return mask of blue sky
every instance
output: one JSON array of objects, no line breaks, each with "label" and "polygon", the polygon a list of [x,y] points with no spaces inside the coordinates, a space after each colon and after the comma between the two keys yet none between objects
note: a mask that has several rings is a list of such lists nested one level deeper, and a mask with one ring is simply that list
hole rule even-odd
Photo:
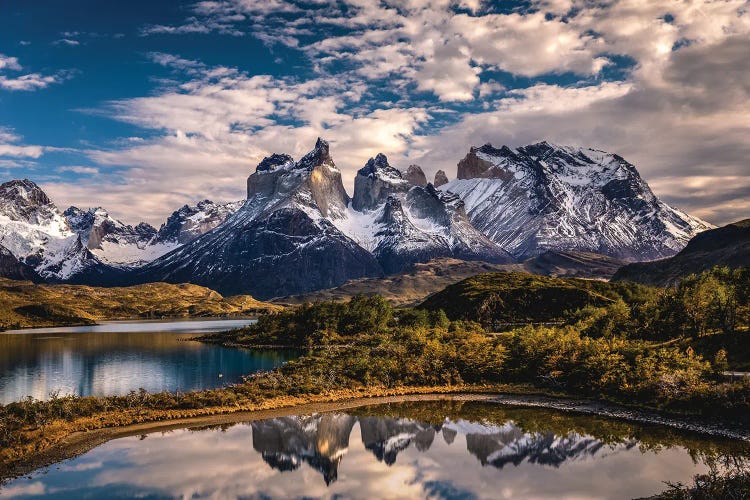
[{"label": "blue sky", "polygon": [[717,224],[750,216],[750,63],[750,9],[747,1],[608,0],[595,3],[578,0],[483,1],[479,0],[223,0],[192,2],[14,1],[0,2],[0,180],[27,177],[40,183],[59,205],[103,206],[130,224],[143,220],[157,224],[180,205],[206,198],[224,202],[244,197],[244,180],[270,151],[304,155],[318,135],[328,139],[349,190],[355,171],[379,151],[400,168],[417,162],[430,176],[440,168],[455,176],[455,164],[473,144],[518,145],[543,140],[615,151],[636,165],[657,194],[676,206]]}]

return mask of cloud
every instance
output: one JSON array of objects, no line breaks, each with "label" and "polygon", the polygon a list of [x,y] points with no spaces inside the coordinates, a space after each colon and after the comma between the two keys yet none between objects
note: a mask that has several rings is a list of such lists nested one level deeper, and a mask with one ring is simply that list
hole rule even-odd
[{"label": "cloud", "polygon": [[[23,138],[19,135],[9,128],[0,126],[0,157],[23,158],[27,158],[36,159],[42,156],[44,149],[42,146],[20,144]],[[19,166],[18,162],[14,160],[12,165]],[[10,166],[10,161],[6,160],[8,162],[3,166]]]},{"label": "cloud", "polygon": [[17,58],[0,54],[0,89],[15,91],[31,91],[45,88],[51,84],[56,83],[63,80],[66,76],[63,72],[56,75],[43,75],[39,73],[32,73],[15,76],[9,76],[2,73],[8,71],[19,72],[24,69],[20,64]]},{"label": "cloud", "polygon": [[53,44],[58,45],[78,46],[82,43],[77,40],[67,38],[63,38],[53,42]]},{"label": "cloud", "polygon": [[62,173],[69,172],[84,175],[92,175],[99,174],[100,170],[96,167],[80,166],[62,166],[57,168],[57,171]]},{"label": "cloud", "polygon": [[17,58],[13,57],[6,56],[0,53],[0,70],[11,70],[18,71],[22,70],[22,66],[19,63]]}]

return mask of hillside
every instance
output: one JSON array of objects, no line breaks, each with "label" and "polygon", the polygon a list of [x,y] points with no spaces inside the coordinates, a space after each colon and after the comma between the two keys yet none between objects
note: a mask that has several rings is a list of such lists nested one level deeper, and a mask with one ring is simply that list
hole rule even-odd
[{"label": "hillside", "polygon": [[443,309],[451,320],[461,319],[478,321],[496,327],[504,324],[558,322],[564,322],[576,311],[588,306],[603,307],[621,299],[628,303],[640,302],[652,294],[651,288],[640,285],[568,278],[555,278],[516,272],[501,272],[478,275],[450,286],[427,299],[418,307],[430,310]]},{"label": "hillside", "polygon": [[702,272],[716,266],[726,266],[732,268],[750,266],[750,218],[728,225],[703,232],[694,237],[683,250],[673,257],[656,261],[630,264],[620,269],[613,277],[613,281],[629,281],[662,286],[673,284],[688,275]]},{"label": "hillside", "polygon": [[314,292],[283,297],[273,300],[274,303],[287,304],[298,304],[306,302],[337,301],[346,300],[358,294],[382,296],[394,306],[400,307],[416,305],[432,294],[440,291],[448,286],[470,277],[491,272],[514,271],[551,276],[597,279],[608,279],[625,263],[617,259],[592,253],[558,252],[550,251],[519,264],[499,264],[475,261],[466,261],[448,258],[434,259],[426,263],[417,263],[410,269],[401,273],[380,278],[366,278],[351,280],[337,287]]},{"label": "hillside", "polygon": [[259,301],[249,296],[237,296],[225,298],[208,288],[187,284],[174,285],[163,283],[157,283],[121,288],[102,288],[73,285],[40,285],[27,281],[14,281],[0,278],[0,330],[16,328],[92,324],[100,320],[109,320],[139,318],[149,319],[185,317],[204,317],[228,315],[248,315],[281,308],[279,306]]}]

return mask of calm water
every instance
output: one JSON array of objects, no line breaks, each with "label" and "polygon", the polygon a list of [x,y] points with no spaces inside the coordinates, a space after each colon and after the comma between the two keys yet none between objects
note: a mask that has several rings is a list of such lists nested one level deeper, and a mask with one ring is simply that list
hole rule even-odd
[{"label": "calm water", "polygon": [[212,388],[240,381],[242,376],[261,370],[270,369],[293,357],[294,353],[282,351],[256,351],[232,349],[185,340],[201,333],[231,329],[249,324],[253,320],[212,320],[208,321],[180,321],[110,322],[95,326],[42,329],[0,333],[0,402],[5,403],[18,400],[27,396],[45,400],[53,390],[61,394],[102,395],[122,394],[141,388],[151,391],[183,391]]},{"label": "calm water", "polygon": [[354,412],[287,417],[221,427],[183,430],[117,439],[71,460],[10,483],[0,490],[0,497],[77,499],[82,498],[439,498],[473,499],[478,498],[569,499],[630,498],[656,494],[666,489],[663,481],[684,482],[714,466],[722,470],[730,463],[743,465],[748,452],[744,444],[681,433],[670,429],[537,409],[515,409],[483,403],[421,403],[363,408]]}]

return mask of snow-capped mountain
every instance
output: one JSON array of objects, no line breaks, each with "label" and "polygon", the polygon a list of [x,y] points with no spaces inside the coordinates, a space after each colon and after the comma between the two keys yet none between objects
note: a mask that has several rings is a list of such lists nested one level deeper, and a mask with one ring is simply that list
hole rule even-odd
[{"label": "snow-capped mountain", "polygon": [[0,244],[18,261],[33,269],[35,273],[45,279],[54,281],[67,280],[102,265],[94,255],[86,249],[77,233],[72,230],[64,216],[41,189],[30,180],[12,180],[0,185]]},{"label": "snow-capped mountain", "polygon": [[[512,262],[513,258],[474,228],[466,216],[463,202],[455,195],[438,191],[431,184],[419,185],[405,179],[400,171],[390,165],[385,155],[379,154],[358,171],[354,184],[355,188],[351,206],[345,216],[332,221],[336,226],[366,249],[370,250],[387,273],[398,272],[417,262],[426,262],[437,257],[452,257],[467,260],[482,260],[490,262]],[[415,169],[411,166],[411,176],[415,178]]]},{"label": "snow-capped mountain", "polygon": [[497,149],[488,144],[471,150],[458,165],[458,179],[441,186],[441,190],[457,194],[465,203],[469,218],[475,227],[517,258],[533,257],[547,250],[593,252],[627,260],[651,260],[670,256],[681,250],[694,235],[713,226],[667,205],[656,197],[634,167],[620,156],[597,150],[553,145],[542,142],[513,150],[505,146]]},{"label": "snow-capped mountain", "polygon": [[312,151],[296,162],[288,155],[275,154],[263,160],[248,180],[248,201],[222,224],[191,242],[144,267],[133,276],[136,281],[190,282],[209,286],[224,294],[251,293],[261,299],[337,286],[350,279],[382,275],[382,270],[373,256],[340,230],[331,222],[346,218],[350,200],[343,187],[341,176],[330,155],[328,143],[319,139]]}]

